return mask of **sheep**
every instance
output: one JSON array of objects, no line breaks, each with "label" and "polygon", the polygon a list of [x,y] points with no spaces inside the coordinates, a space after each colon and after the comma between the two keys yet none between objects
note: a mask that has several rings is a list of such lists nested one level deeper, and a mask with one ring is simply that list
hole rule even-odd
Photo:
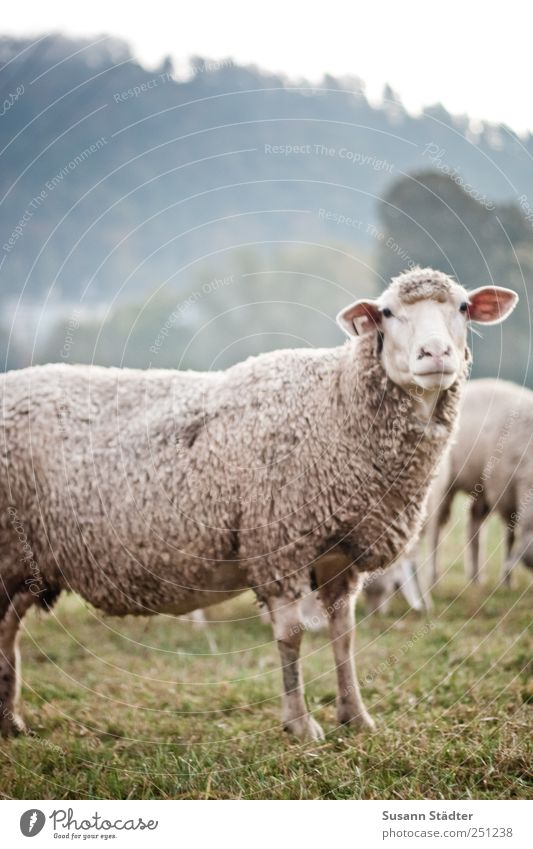
[{"label": "sheep", "polygon": [[493,511],[499,514],[506,526],[506,554],[502,571],[502,580],[509,586],[513,567],[521,559],[528,568],[533,568],[533,465],[530,455],[530,447],[533,431],[533,391],[510,382],[494,379],[482,379],[470,382],[466,385],[461,406],[457,433],[431,492],[429,502],[428,532],[430,543],[433,583],[438,579],[438,546],[440,530],[449,518],[452,502],[458,492],[466,492],[470,497],[468,532],[468,565],[465,572],[474,583],[480,580],[480,531],[485,518]]},{"label": "sheep", "polygon": [[284,729],[303,741],[321,739],[324,733],[306,707],[300,664],[300,599],[316,587],[328,618],[338,683],[337,720],[360,727],[374,727],[360,694],[353,657],[354,605],[362,574],[391,564],[418,533],[433,472],[454,429],[461,390],[469,367],[468,321],[499,322],[513,310],[518,298],[511,290],[489,286],[469,292],[442,272],[416,268],[394,279],[377,300],[358,300],[341,311],[336,320],[350,338],[338,348],[273,351],[244,361],[224,371],[206,373],[165,370],[137,370],[54,364],[7,373],[2,379],[2,472],[0,476],[0,722],[4,735],[24,729],[18,703],[17,624],[31,603],[48,610],[62,590],[75,591],[96,608],[113,615],[163,613],[178,616],[232,597],[250,588],[268,608],[282,666],[282,716]]},{"label": "sheep", "polygon": [[365,599],[365,610],[369,613],[387,613],[391,598],[398,589],[411,608],[419,613],[428,612],[431,608],[430,600],[419,584],[419,576],[416,559],[407,552],[395,564],[382,572],[374,572],[367,575],[363,587]]},{"label": "sheep", "polygon": [[212,655],[218,653],[218,647],[216,639],[203,610],[201,609],[197,609],[179,618],[185,621],[190,622],[195,629],[202,631],[205,635],[209,650]]},{"label": "sheep", "polygon": [[[312,591],[302,596],[300,603],[300,607],[299,614],[302,627],[305,631],[318,632],[326,629],[328,625],[328,619],[325,611],[319,599],[317,591]],[[265,605],[261,605],[259,613],[259,617],[261,622],[266,625],[271,625],[272,623],[268,609]]]}]

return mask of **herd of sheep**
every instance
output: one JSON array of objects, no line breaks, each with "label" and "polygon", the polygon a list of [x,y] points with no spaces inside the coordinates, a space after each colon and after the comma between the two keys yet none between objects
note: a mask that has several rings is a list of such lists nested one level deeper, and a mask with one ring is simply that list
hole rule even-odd
[{"label": "herd of sheep", "polygon": [[333,349],[275,351],[249,359],[225,371],[208,373],[50,365],[9,372],[2,377],[2,428],[0,496],[0,731],[7,736],[24,730],[19,703],[20,678],[17,639],[21,618],[33,604],[48,610],[63,590],[75,591],[95,607],[112,615],[189,614],[250,589],[267,612],[279,650],[283,681],[282,718],[284,729],[302,739],[320,739],[324,733],[306,706],[299,656],[308,599],[315,593],[328,626],[337,674],[337,721],[373,728],[360,692],[353,658],[355,596],[366,580],[368,597],[386,595],[399,583],[413,606],[430,606],[429,593],[418,586],[417,541],[422,531],[435,547],[433,582],[438,581],[436,544],[454,494],[458,489],[470,494],[470,577],[479,576],[479,530],[485,516],[496,510],[508,525],[505,581],[518,560],[533,566],[533,476],[527,466],[533,419],[533,393],[499,381],[467,381],[471,358],[467,339],[469,322],[496,323],[508,317],[519,299],[512,290],[491,286],[468,291],[442,272],[416,268],[396,277],[377,300],[359,300],[342,310],[337,319],[349,340]]}]

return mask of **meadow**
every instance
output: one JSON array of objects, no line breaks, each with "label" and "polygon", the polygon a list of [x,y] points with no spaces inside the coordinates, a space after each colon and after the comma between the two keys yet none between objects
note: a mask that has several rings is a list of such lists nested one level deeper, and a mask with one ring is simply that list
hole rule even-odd
[{"label": "meadow", "polygon": [[533,747],[532,575],[521,565],[515,570],[512,590],[499,586],[503,533],[496,519],[489,522],[482,585],[467,584],[462,568],[465,501],[458,501],[441,550],[442,577],[434,593],[435,612],[428,618],[407,610],[403,598],[395,597],[387,615],[366,616],[363,597],[358,603],[357,661],[364,697],[379,729],[372,734],[337,727],[334,717],[335,677],[326,633],[307,634],[302,648],[308,704],[326,732],[326,742],[300,745],[281,732],[279,717],[280,672],[277,651],[268,626],[260,621],[251,594],[209,610],[212,647],[205,632],[190,623],[166,617],[116,619],[102,616],[74,596],[62,597],[50,615],[29,612],[21,641],[23,661],[23,713],[32,734],[0,743],[0,795],[5,798],[218,799],[408,799],[533,798]]}]

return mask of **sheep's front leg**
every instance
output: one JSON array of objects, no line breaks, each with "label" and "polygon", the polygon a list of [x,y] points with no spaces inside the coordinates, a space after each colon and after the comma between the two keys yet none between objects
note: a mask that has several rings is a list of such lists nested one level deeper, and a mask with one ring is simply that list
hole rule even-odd
[{"label": "sheep's front leg", "polygon": [[[352,725],[361,728],[374,729],[375,723],[369,715],[363,702],[357,678],[354,656],[355,612],[356,591],[336,588],[337,581],[334,579],[320,588],[320,593],[328,618],[330,635],[336,667],[337,679],[337,718],[339,723]],[[342,584],[342,578],[338,583]]]},{"label": "sheep's front leg", "polygon": [[25,731],[24,723],[18,712],[18,705],[20,694],[20,660],[17,642],[20,624],[22,618],[35,599],[29,592],[15,597],[0,623],[0,736],[14,736]]},{"label": "sheep's front leg", "polygon": [[275,598],[268,601],[274,636],[277,642],[281,661],[283,680],[282,715],[283,726],[285,730],[302,740],[319,740],[325,736],[320,726],[309,713],[305,702],[300,657],[300,647],[304,628],[302,623],[298,601],[289,601],[283,598]]}]

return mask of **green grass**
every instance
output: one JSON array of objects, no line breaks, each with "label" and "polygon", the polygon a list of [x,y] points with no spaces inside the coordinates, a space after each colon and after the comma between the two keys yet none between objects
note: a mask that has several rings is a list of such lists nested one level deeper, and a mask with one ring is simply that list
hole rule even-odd
[{"label": "green grass", "polygon": [[357,658],[365,700],[380,729],[374,735],[337,728],[334,710],[335,676],[325,634],[307,635],[303,647],[308,703],[328,734],[325,743],[301,745],[290,741],[279,729],[279,658],[268,627],[258,621],[252,598],[247,595],[210,611],[219,654],[210,654],[205,633],[168,617],[123,620],[104,618],[71,596],[61,600],[51,617],[31,612],[22,638],[24,715],[33,735],[0,743],[0,794],[10,798],[306,798],[532,798],[532,710],[531,577],[522,566],[516,569],[512,591],[497,587],[501,553],[501,530],[495,522],[490,525],[487,563],[482,587],[466,585],[461,561],[464,503],[459,502],[445,542],[442,560],[444,576],[435,594],[436,610],[430,622],[406,610],[402,599],[395,599],[388,616],[365,618],[363,602],[359,606]]}]

